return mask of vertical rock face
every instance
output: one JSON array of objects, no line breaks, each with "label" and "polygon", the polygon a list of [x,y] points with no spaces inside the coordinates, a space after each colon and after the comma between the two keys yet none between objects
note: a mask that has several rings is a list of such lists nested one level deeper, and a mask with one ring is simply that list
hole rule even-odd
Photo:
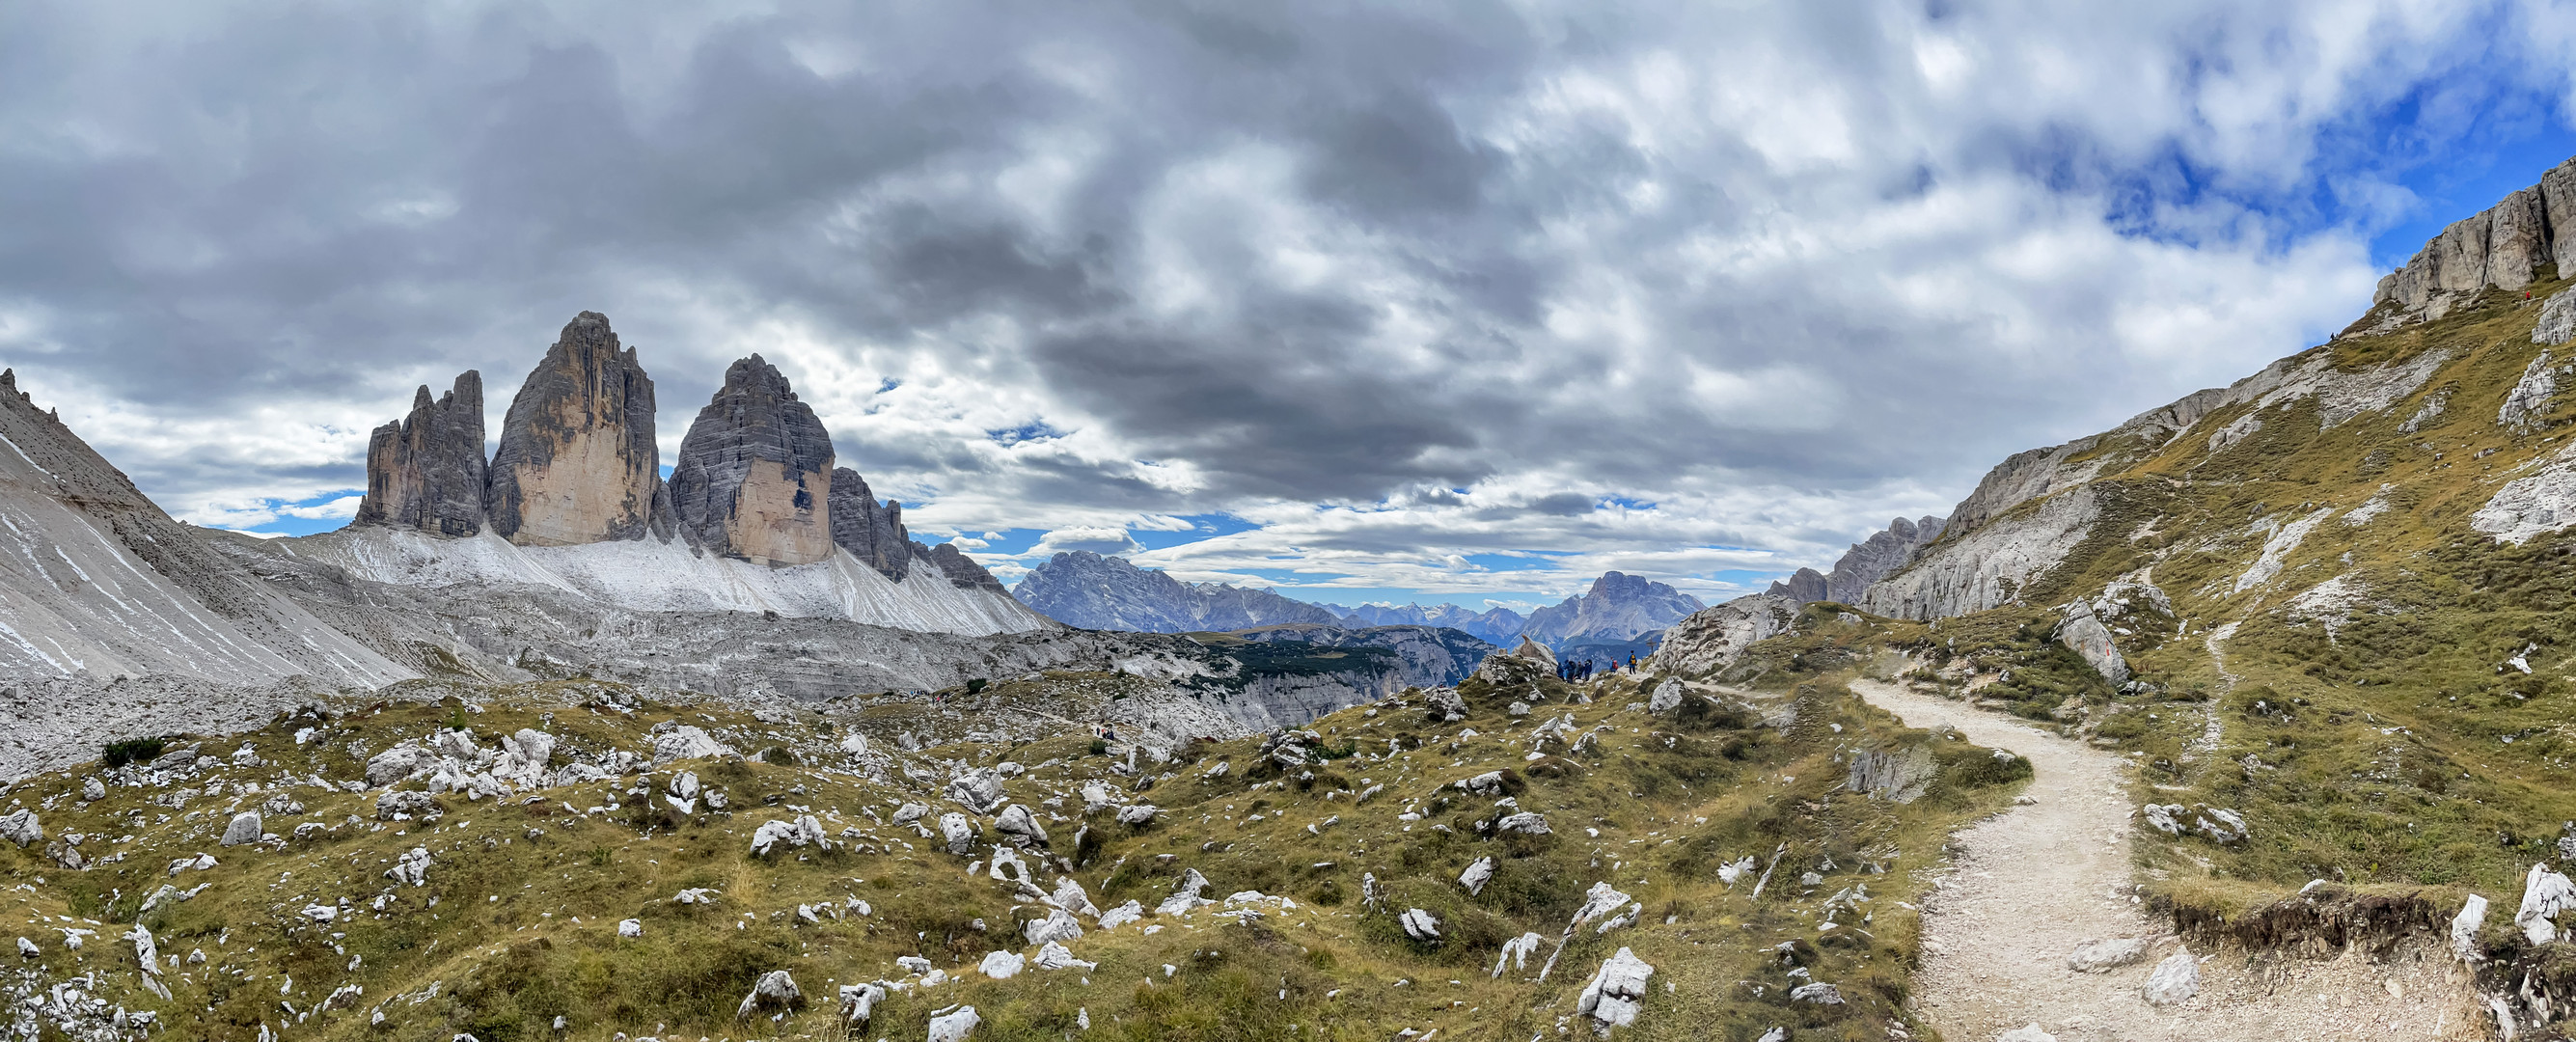
[{"label": "vertical rock face", "polygon": [[913,545],[902,521],[900,503],[890,499],[879,505],[862,476],[849,468],[834,468],[830,481],[829,512],[833,542],[888,578],[901,582],[908,573],[913,555]]},{"label": "vertical rock face", "polygon": [[830,511],[833,451],[829,435],[810,407],[797,400],[786,378],[757,354],[729,366],[724,384],[697,417],[681,444],[668,492],[678,529],[692,545],[761,563],[789,565],[819,562],[831,556],[835,543]]},{"label": "vertical rock face", "polygon": [[405,419],[378,427],[370,438],[367,463],[367,490],[355,523],[405,527],[448,536],[472,536],[480,532],[485,520],[486,471],[482,389],[479,372],[469,370],[457,377],[452,389],[433,403],[427,385],[418,388],[411,412]]},{"label": "vertical rock face", "polygon": [[488,522],[496,533],[521,546],[561,546],[640,538],[659,526],[655,501],[661,496],[653,387],[631,348],[623,350],[605,315],[585,311],[568,324],[512,401],[490,469],[485,501]]},{"label": "vertical rock face", "polygon": [[2542,265],[2555,263],[2563,274],[2576,268],[2576,159],[2549,171],[2536,186],[2511,193],[2489,210],[2455,222],[2436,236],[2403,267],[2381,279],[2373,303],[2394,301],[2407,310],[2447,311],[2450,294],[2472,294],[2490,285],[2510,291],[2524,289],[2538,277]]}]

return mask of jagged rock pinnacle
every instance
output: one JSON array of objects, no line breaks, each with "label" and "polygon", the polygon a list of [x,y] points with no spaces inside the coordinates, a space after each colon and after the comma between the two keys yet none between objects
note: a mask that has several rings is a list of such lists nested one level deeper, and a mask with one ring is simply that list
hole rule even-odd
[{"label": "jagged rock pinnacle", "polygon": [[376,428],[370,439],[367,463],[368,489],[354,521],[359,524],[390,525],[457,537],[477,535],[484,523],[487,468],[483,453],[484,432],[482,387],[479,372],[470,370],[457,377],[450,392],[433,402],[426,384],[418,388],[409,416]]},{"label": "jagged rock pinnacle", "polygon": [[605,315],[585,311],[568,324],[512,401],[491,465],[485,502],[493,531],[523,546],[556,546],[641,538],[650,531],[667,531],[667,510],[655,509],[661,493],[655,435],[653,385],[630,348],[622,349]]},{"label": "jagged rock pinnacle", "polygon": [[828,558],[835,546],[830,514],[833,449],[829,435],[810,407],[797,400],[786,378],[757,354],[731,364],[724,383],[693,423],[681,445],[669,488],[677,528],[692,545],[757,562],[787,565],[813,563]]}]

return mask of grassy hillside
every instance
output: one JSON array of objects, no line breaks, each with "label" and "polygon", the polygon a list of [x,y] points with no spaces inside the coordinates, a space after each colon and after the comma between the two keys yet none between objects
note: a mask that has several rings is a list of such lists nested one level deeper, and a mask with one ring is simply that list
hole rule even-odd
[{"label": "grassy hillside", "polygon": [[[924,1038],[934,1012],[973,1005],[981,1039],[1096,1038],[1383,1039],[1407,1029],[1444,1038],[1521,1040],[1589,1026],[1575,1006],[1593,972],[1622,947],[1656,967],[1629,1038],[1751,1038],[1776,1025],[1810,1038],[1885,1039],[1902,1032],[1918,892],[1948,827],[2008,799],[2027,762],[1899,727],[1851,698],[1837,682],[1923,628],[1839,620],[1828,610],[1814,634],[1784,639],[1817,667],[1775,671],[1737,694],[1706,685],[1660,716],[1624,678],[1577,689],[1536,675],[1466,685],[1462,721],[1420,693],[1330,715],[1297,737],[1190,743],[1161,764],[1077,724],[1036,742],[895,747],[934,707],[896,699],[817,712],[658,702],[637,691],[585,682],[486,688],[414,686],[382,704],[310,710],[238,738],[173,737],[158,758],[28,779],[0,797],[37,814],[48,838],[24,848],[0,842],[0,911],[39,949],[4,978],[21,995],[69,982],[103,1003],[20,1017],[22,1030],[48,1038],[144,1035],[112,1023],[114,1009],[154,1012],[156,1037],[449,1039],[842,1037],[841,984],[901,981],[857,1037]],[[371,756],[462,727],[482,750],[524,727],[554,735],[548,769],[641,756],[640,772],[481,797],[439,793],[407,820],[382,820],[386,789],[363,785]],[[1036,889],[992,878],[997,818],[981,813],[967,854],[947,852],[936,819],[961,807],[939,795],[960,770],[1001,767],[1007,803],[1029,806],[1049,841],[1021,852]],[[1139,901],[1142,918],[1106,929],[1090,914],[1066,949],[1095,966],[984,975],[988,952],[1036,954],[1023,925],[1046,917],[1067,878],[1100,910]],[[1054,674],[992,685],[978,699],[1059,710],[1116,696],[1116,675]],[[1920,791],[1906,804],[1846,790],[1855,754],[1877,751]],[[697,726],[735,752],[651,763],[656,729]],[[750,851],[762,824],[809,815],[831,844]],[[805,1002],[737,1015],[738,1006],[769,970],[788,971]],[[152,934],[168,1000],[147,991],[130,930]],[[1155,912],[1193,870],[1216,903],[1185,912]],[[220,846],[234,813],[263,808],[265,842]],[[1630,898],[1568,933],[1596,882]],[[1543,814],[1548,833],[1500,835],[1496,821],[1519,810]],[[665,797],[685,770],[707,791],[686,811]],[[1494,972],[1507,941],[1540,936],[1526,962]],[[1419,908],[1436,922],[1437,940],[1410,937],[1398,917]],[[427,854],[419,885],[387,876],[417,849]],[[930,987],[895,961],[909,955],[950,978]],[[1459,876],[1485,857],[1494,870],[1475,894]],[[906,803],[927,804],[926,829],[894,822]],[[1118,808],[1150,803],[1153,821],[1121,825]],[[1840,1003],[1789,998],[1824,981]],[[1749,857],[1754,868],[1729,884],[1719,870]],[[75,951],[62,930],[91,930]]]},{"label": "grassy hillside", "polygon": [[[2515,546],[2471,529],[2470,520],[2510,480],[2535,474],[2565,451],[2576,402],[2560,389],[2528,398],[2518,423],[2498,415],[2545,349],[2531,338],[2541,303],[2568,283],[2535,284],[2530,299],[2496,290],[2436,321],[2340,339],[2291,361],[2322,362],[2322,391],[2239,403],[2208,415],[2169,440],[2109,436],[2068,463],[2108,463],[2085,484],[2100,513],[2076,548],[1998,609],[1942,620],[1918,682],[1994,700],[1997,708],[2057,722],[2140,758],[2151,786],[2141,801],[2240,810],[2250,827],[2244,840],[2147,832],[2146,870],[2163,900],[2188,921],[2216,921],[2319,879],[2419,897],[2447,913],[2471,889],[2500,903],[2487,932],[2500,935],[2533,863],[2561,864],[2576,802],[2566,771],[2576,749],[2568,723],[2576,681],[2576,537],[2563,529]],[[2121,691],[2048,639],[2078,598],[2101,611],[2138,683]],[[2380,404],[2350,390],[2418,368],[2430,374]],[[2008,526],[2041,510],[2033,500],[1987,523]],[[2171,603],[2169,611],[2142,591],[2150,583]],[[2561,346],[2541,372],[2568,361]]]}]

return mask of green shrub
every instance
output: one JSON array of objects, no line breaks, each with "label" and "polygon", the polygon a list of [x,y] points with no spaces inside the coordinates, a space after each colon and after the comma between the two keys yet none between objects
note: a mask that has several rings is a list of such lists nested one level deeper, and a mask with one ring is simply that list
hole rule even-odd
[{"label": "green shrub", "polygon": [[104,766],[111,769],[135,762],[147,762],[157,757],[164,750],[165,740],[159,737],[138,737],[107,743],[103,748],[102,761]]}]

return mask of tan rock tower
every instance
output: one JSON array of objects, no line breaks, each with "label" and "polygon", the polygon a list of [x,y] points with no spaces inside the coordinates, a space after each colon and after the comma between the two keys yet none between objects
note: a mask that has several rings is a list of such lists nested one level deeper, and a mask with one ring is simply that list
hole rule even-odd
[{"label": "tan rock tower", "polygon": [[451,537],[475,536],[485,521],[486,463],[483,454],[484,429],[482,387],[478,371],[461,373],[450,391],[433,402],[427,385],[417,388],[414,405],[406,419],[377,427],[370,439],[367,462],[368,487],[354,523],[408,528]]},{"label": "tan rock tower", "polygon": [[570,322],[519,391],[505,418],[497,451],[490,464],[486,503],[489,524],[495,532],[522,546],[561,546],[641,538],[657,525],[656,501],[662,494],[655,437],[653,385],[631,348],[623,350],[605,315],[585,311]]},{"label": "tan rock tower", "polygon": [[682,442],[669,488],[673,514],[682,535],[694,546],[759,563],[791,565],[824,561],[836,550],[830,512],[834,452],[829,435],[810,407],[797,400],[786,378],[757,354],[729,366],[724,384],[697,417]]}]

